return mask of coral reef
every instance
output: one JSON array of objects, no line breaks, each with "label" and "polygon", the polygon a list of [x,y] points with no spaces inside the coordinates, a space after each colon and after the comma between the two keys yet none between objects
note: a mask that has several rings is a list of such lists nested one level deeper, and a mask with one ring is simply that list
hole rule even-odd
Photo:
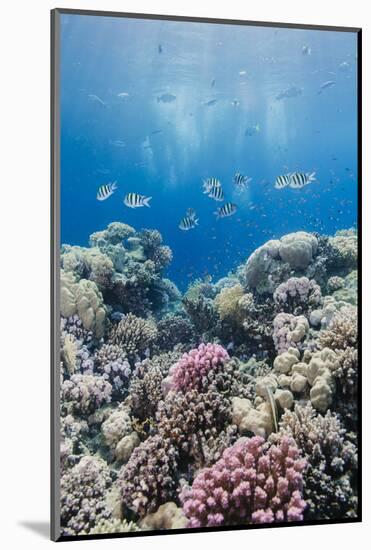
[{"label": "coral reef", "polygon": [[130,365],[126,357],[126,353],[123,347],[116,344],[103,344],[96,352],[93,361],[94,366],[93,368],[96,373],[111,384],[112,388],[112,398],[118,399],[125,395],[125,391],[128,386],[132,370]]},{"label": "coral reef", "polygon": [[172,351],[177,346],[188,347],[196,341],[196,332],[194,327],[190,320],[190,319],[178,314],[171,314],[166,316],[157,323],[158,334],[156,343],[159,349],[163,351]]},{"label": "coral reef", "polygon": [[221,291],[216,297],[214,301],[215,304],[221,319],[227,319],[238,315],[239,305],[239,300],[243,297],[244,293],[243,287],[239,283],[231,287],[224,287]]},{"label": "coral reef", "polygon": [[356,518],[358,513],[357,473],[358,387],[357,233],[353,230],[341,231],[332,237],[300,231],[266,242],[226,276],[214,281],[210,276],[193,280],[183,294],[166,273],[173,254],[156,229],[137,229],[118,221],[90,235],[89,247],[61,245],[60,396],[61,534],[66,535],[120,533],[309,520]]},{"label": "coral reef", "polygon": [[267,242],[252,253],[245,265],[240,268],[239,273],[239,277],[243,285],[254,290],[260,294],[268,293],[272,294],[277,286],[291,274],[294,269],[294,273],[304,273],[315,256],[318,248],[318,240],[314,235],[304,232],[299,232],[286,235],[279,240],[272,240]]},{"label": "coral reef", "polygon": [[159,402],[164,398],[163,391],[164,370],[157,363],[146,359],[140,363],[137,363],[131,382],[129,390],[129,401],[131,410],[134,416],[142,421],[147,420],[154,416]]},{"label": "coral reef", "polygon": [[89,531],[89,534],[93,535],[102,534],[125,533],[136,532],[140,530],[136,524],[132,522],[127,522],[126,520],[112,519],[101,519],[94,528]]}]

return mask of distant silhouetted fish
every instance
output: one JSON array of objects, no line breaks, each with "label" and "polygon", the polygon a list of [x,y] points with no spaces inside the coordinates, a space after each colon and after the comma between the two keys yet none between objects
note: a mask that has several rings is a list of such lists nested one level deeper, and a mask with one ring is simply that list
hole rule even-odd
[{"label": "distant silhouetted fish", "polygon": [[335,85],[335,81],[330,80],[325,82],[320,86],[320,91],[319,89],[318,94],[321,94],[323,90],[324,90]]},{"label": "distant silhouetted fish", "polygon": [[276,96],[276,100],[280,100],[285,98],[289,98],[296,97],[302,94],[302,89],[298,87],[294,86],[291,86],[281,92]]},{"label": "distant silhouetted fish", "polygon": [[157,96],[157,101],[159,102],[166,103],[170,103],[176,100],[176,96],[172,94],[169,93],[165,93],[158,97]]},{"label": "distant silhouetted fish", "polygon": [[89,101],[94,102],[101,105],[102,106],[106,106],[106,103],[98,96],[94,94],[88,94],[88,97]]},{"label": "distant silhouetted fish", "polygon": [[212,100],[205,101],[204,104],[206,106],[212,106],[216,104],[217,102],[217,100],[215,99],[210,99]]}]

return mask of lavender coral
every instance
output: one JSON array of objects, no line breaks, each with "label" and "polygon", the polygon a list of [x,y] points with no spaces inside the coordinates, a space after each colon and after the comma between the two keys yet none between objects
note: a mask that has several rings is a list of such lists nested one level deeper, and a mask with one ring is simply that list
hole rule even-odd
[{"label": "lavender coral", "polygon": [[65,473],[61,479],[61,516],[62,530],[63,534],[68,535],[86,534],[101,520],[108,519],[110,512],[105,502],[105,492],[111,487],[112,482],[107,464],[101,459],[90,456],[84,456],[73,468]]},{"label": "lavender coral", "polygon": [[282,353],[291,347],[298,348],[300,344],[306,336],[309,330],[309,324],[307,319],[303,315],[297,316],[287,313],[280,313],[274,318],[273,325],[273,339],[277,353]]},{"label": "lavender coral", "polygon": [[299,449],[292,438],[282,437],[276,445],[265,443],[262,437],[256,436],[251,438],[239,440],[231,447],[225,450],[221,459],[212,466],[201,471],[194,480],[191,489],[184,489],[182,496],[183,510],[188,520],[188,527],[192,528],[255,523],[266,523],[302,520],[305,507],[305,503],[302,497],[303,483],[303,472],[306,466],[306,461],[300,458]]},{"label": "lavender coral", "polygon": [[94,359],[94,368],[95,372],[111,384],[112,388],[112,397],[118,399],[125,395],[125,391],[128,387],[132,369],[126,357],[126,353],[122,347],[116,344],[103,344],[96,352]]},{"label": "lavender coral", "polygon": [[63,382],[61,389],[62,402],[65,409],[82,416],[91,414],[102,405],[111,401],[112,386],[101,377],[86,375],[74,374],[70,379]]},{"label": "lavender coral", "polygon": [[279,310],[297,315],[304,313],[313,308],[320,305],[322,296],[320,287],[314,280],[310,280],[306,277],[291,277],[285,282],[280,284],[276,289],[273,296],[276,305]]}]

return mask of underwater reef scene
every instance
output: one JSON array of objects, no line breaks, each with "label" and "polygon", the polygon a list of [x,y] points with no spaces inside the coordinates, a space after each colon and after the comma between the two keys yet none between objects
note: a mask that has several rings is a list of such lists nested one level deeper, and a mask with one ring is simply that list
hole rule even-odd
[{"label": "underwater reef scene", "polygon": [[248,526],[358,519],[358,363],[357,299],[358,291],[357,35],[352,32],[61,14],[60,111],[61,118],[60,363],[60,537],[238,526]]},{"label": "underwater reef scene", "polygon": [[183,294],[165,274],[173,254],[157,229],[138,229],[118,221],[90,235],[89,247],[63,245],[61,251],[61,535],[74,535],[258,524],[312,520],[353,518],[357,516],[357,237],[355,229],[341,230],[330,236],[298,231],[264,243],[227,276],[214,281],[210,278],[194,280]]}]

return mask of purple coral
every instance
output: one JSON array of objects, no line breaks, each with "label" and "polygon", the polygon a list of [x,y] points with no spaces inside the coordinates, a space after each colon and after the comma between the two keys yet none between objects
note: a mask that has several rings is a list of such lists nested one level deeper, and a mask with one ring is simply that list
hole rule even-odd
[{"label": "purple coral", "polygon": [[110,488],[112,483],[108,466],[102,459],[91,456],[84,456],[72,469],[67,471],[61,478],[61,517],[62,531],[63,535],[70,535],[85,534],[102,519],[107,519],[111,513],[105,500],[106,491]]},{"label": "purple coral", "polygon": [[95,371],[112,385],[112,394],[113,398],[120,398],[124,395],[130,379],[131,373],[131,367],[128,361],[127,361],[125,352],[119,345],[111,344],[103,344],[99,350],[98,349],[95,355]]},{"label": "purple coral", "polygon": [[309,324],[307,320],[303,315],[297,316],[287,313],[280,313],[273,319],[273,339],[276,351],[280,354],[288,350],[290,347],[299,348],[302,341],[307,335],[309,328]]},{"label": "purple coral", "polygon": [[305,312],[314,307],[318,307],[321,302],[322,296],[320,287],[314,280],[310,280],[306,277],[292,277],[280,284],[276,289],[273,296],[274,297],[274,301],[279,310],[297,315]]},{"label": "purple coral", "polygon": [[174,366],[170,369],[171,381],[171,387],[176,390],[184,392],[191,389],[195,389],[201,391],[207,384],[210,371],[218,371],[226,362],[230,358],[227,352],[221,345],[208,343],[209,344],[201,344],[198,348],[192,349],[189,353],[185,353]]},{"label": "purple coral", "polygon": [[289,521],[301,521],[306,504],[302,499],[303,479],[302,473],[306,466],[306,461],[300,458],[298,447],[292,438],[283,436],[276,445],[265,443],[263,438],[257,436],[247,439],[242,439],[224,451],[222,458],[211,467],[202,470],[195,479],[191,488],[183,490],[181,497],[183,504],[183,510],[188,519],[188,527],[192,528],[255,523],[267,523]]},{"label": "purple coral", "polygon": [[86,375],[74,374],[69,380],[65,380],[61,387],[61,397],[63,406],[65,410],[82,416],[92,414],[101,406],[111,401],[112,385],[102,377],[98,377],[90,375]]}]

